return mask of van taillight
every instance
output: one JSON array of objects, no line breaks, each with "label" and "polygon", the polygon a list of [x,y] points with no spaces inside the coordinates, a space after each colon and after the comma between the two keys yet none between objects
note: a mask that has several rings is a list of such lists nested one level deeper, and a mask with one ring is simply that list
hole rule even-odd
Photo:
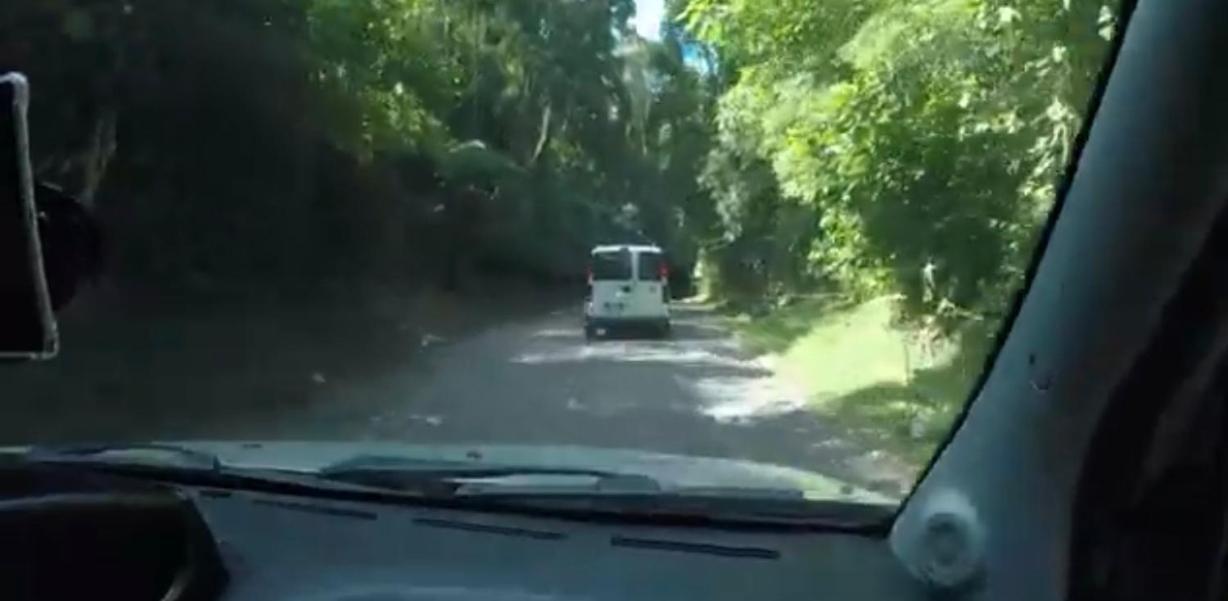
[{"label": "van taillight", "polygon": [[659,277],[663,282],[668,280],[669,276],[669,271],[668,266],[663,260],[659,265]]},{"label": "van taillight", "polygon": [[593,283],[594,278],[593,277],[593,268],[591,264],[586,265],[586,280],[590,287]]}]

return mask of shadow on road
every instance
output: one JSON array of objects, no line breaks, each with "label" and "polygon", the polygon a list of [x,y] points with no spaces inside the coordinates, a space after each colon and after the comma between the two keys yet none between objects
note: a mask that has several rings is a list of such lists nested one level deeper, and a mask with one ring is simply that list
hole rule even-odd
[{"label": "shadow on road", "polygon": [[246,298],[202,301],[191,297],[120,297],[89,305],[71,305],[60,317],[62,352],[53,360],[0,365],[0,442],[7,444],[206,438],[291,438],[306,430],[332,438],[314,416],[321,394],[391,373],[419,375],[436,348],[498,323],[541,313],[545,307],[557,306],[557,298],[515,291],[480,297],[414,290],[381,299],[378,307],[365,298],[322,299],[292,303]]}]

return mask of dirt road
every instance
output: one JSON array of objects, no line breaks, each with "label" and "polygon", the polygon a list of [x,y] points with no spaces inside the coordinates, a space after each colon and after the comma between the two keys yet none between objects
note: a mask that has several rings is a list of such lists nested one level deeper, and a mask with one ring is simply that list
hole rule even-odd
[{"label": "dirt road", "polygon": [[392,440],[411,443],[568,444],[753,460],[804,468],[883,492],[901,494],[911,482],[913,471],[883,454],[863,449],[807,410],[803,393],[773,375],[767,364],[748,355],[708,308],[686,304],[675,307],[674,333],[668,340],[628,339],[584,340],[576,308],[511,316],[483,329],[453,328],[455,339],[430,335],[443,322],[424,320],[415,327],[363,332],[344,321],[331,324],[291,316],[279,308],[276,321],[255,312],[240,320],[230,312],[157,321],[106,319],[112,332],[88,336],[70,330],[64,354],[52,362],[16,366],[5,375],[0,438],[11,443],[93,440],[259,439]]},{"label": "dirt road", "polygon": [[880,453],[863,450],[807,412],[802,394],[746,353],[710,310],[695,305],[676,308],[674,332],[668,340],[628,339],[584,340],[576,311],[560,310],[539,318],[499,326],[458,342],[424,340],[433,350],[424,364],[361,381],[324,388],[307,415],[277,421],[278,436],[375,439],[422,443],[462,443],[573,444],[754,460],[801,467],[883,491],[904,492],[912,474]]}]

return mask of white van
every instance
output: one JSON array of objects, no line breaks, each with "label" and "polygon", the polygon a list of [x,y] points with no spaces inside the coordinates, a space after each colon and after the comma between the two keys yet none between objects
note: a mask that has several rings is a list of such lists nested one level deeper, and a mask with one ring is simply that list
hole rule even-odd
[{"label": "white van", "polygon": [[589,296],[585,305],[584,331],[587,338],[592,338],[600,333],[618,328],[643,327],[662,337],[667,336],[670,330],[668,270],[664,255],[659,247],[647,245],[603,245],[592,248],[588,271]]}]

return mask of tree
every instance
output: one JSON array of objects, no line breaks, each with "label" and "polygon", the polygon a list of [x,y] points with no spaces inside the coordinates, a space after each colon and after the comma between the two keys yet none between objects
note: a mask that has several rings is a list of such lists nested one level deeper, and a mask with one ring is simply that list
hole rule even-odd
[{"label": "tree", "polygon": [[331,279],[367,278],[460,281],[459,273],[491,266],[536,278],[579,274],[587,246],[606,238],[649,237],[693,250],[679,212],[700,210],[694,177],[705,151],[704,96],[691,73],[659,46],[636,39],[626,23],[634,9],[632,0],[577,2],[566,0],[193,0],[25,0],[0,7],[0,66],[27,71],[34,83],[38,174],[95,203],[109,233],[112,278],[149,285],[252,288],[308,286]]},{"label": "tree", "polygon": [[[870,0],[772,6],[738,0],[691,0],[679,14],[691,32],[738,69],[732,86],[722,94],[716,119],[719,131],[702,180],[724,215],[722,245],[740,248],[724,264],[731,271],[750,260],[762,270],[755,294],[830,283],[852,292],[901,291],[913,312],[932,312],[948,307],[998,312],[1019,280],[1040,223],[1053,201],[1054,183],[1069,154],[1071,143],[1105,49],[1112,18],[1107,6],[1059,1],[931,0],[919,3]],[[927,295],[924,273],[934,284]]]}]

